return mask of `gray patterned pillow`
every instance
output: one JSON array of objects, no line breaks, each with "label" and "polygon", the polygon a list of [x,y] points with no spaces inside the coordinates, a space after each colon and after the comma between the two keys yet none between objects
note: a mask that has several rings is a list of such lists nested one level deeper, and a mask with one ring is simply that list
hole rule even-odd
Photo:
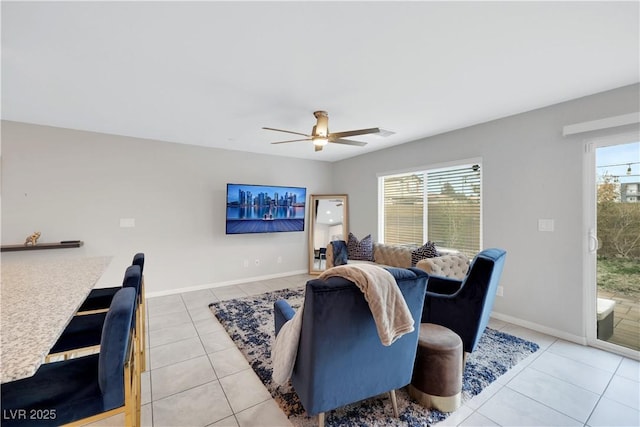
[{"label": "gray patterned pillow", "polygon": [[423,259],[428,258],[438,257],[439,255],[434,243],[428,240],[424,245],[412,251],[412,266],[415,266],[419,261]]},{"label": "gray patterned pillow", "polygon": [[370,234],[366,236],[360,241],[351,233],[349,233],[347,245],[348,259],[353,260],[358,260],[373,261],[373,244],[372,239]]}]

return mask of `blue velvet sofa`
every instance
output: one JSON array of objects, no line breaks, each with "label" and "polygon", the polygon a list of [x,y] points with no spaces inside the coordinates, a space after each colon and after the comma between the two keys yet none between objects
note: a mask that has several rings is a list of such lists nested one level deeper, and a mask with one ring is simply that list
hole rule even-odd
[{"label": "blue velvet sofa", "polygon": [[[415,321],[414,331],[401,337],[391,345],[386,347],[381,344],[371,312],[363,294],[355,284],[343,278],[333,277],[326,280],[315,279],[307,281],[301,332],[297,356],[292,375],[291,382],[309,416],[320,414],[320,426],[324,420],[324,412],[358,401],[398,389],[410,383],[416,354],[419,328],[426,287],[427,273],[418,269],[387,268],[395,278]],[[293,317],[294,311],[285,300],[275,302],[274,308],[276,335],[285,322]],[[394,400],[395,394],[391,393],[392,401],[397,417],[397,410]]]}]

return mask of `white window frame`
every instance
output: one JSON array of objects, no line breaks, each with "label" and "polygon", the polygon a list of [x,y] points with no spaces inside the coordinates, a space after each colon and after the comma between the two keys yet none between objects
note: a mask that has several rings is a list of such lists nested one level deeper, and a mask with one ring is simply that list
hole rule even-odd
[{"label": "white window frame", "polygon": [[[480,165],[480,184],[481,188],[480,197],[480,218],[479,237],[480,249],[484,248],[483,241],[483,230],[484,182],[483,157],[475,157],[458,160],[425,165],[406,169],[381,172],[376,174],[378,181],[378,241],[384,244],[384,196],[383,183],[385,178],[404,175],[414,173],[419,173],[436,172],[457,167],[476,164]],[[428,235],[428,203],[425,202],[424,206],[423,216],[423,243],[427,241]],[[427,186],[425,182],[424,193],[425,201],[427,200]]]}]

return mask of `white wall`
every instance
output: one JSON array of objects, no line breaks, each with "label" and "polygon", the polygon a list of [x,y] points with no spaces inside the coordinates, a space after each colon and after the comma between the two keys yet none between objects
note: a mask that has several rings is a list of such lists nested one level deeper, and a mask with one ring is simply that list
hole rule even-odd
[{"label": "white wall", "polygon": [[[349,194],[350,229],[358,238],[370,233],[377,239],[377,173],[477,157],[483,158],[483,247],[500,247],[507,250],[507,259],[501,283],[504,287],[504,297],[497,298],[494,311],[563,335],[567,338],[579,340],[584,337],[583,312],[583,191],[582,174],[584,138],[594,135],[578,135],[562,138],[562,126],[638,111],[640,97],[639,84],[615,90],[443,134],[334,163],[334,188],[336,192]],[[539,218],[555,218],[555,232],[537,232]],[[607,131],[612,133],[630,128]]]},{"label": "white wall", "polygon": [[[225,235],[225,204],[226,182],[307,187],[307,194],[331,194],[331,163],[303,160],[200,147],[2,121],[2,244],[23,243],[26,236],[37,230],[42,232],[41,242],[81,239],[86,244],[79,249],[2,253],[3,258],[28,258],[110,255],[115,257],[99,285],[118,285],[134,253],[140,251],[146,254],[145,276],[148,294],[168,292],[176,289],[210,284],[217,285],[243,281],[253,277],[277,276],[308,270],[306,223],[304,232],[240,235]],[[120,218],[135,218],[135,228],[120,228]],[[249,267],[242,266],[245,259],[249,260]],[[261,259],[257,267],[254,260]]]}]

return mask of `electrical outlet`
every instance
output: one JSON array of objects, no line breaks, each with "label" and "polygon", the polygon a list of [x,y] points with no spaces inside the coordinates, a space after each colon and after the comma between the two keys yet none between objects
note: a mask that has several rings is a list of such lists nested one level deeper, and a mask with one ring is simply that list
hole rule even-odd
[{"label": "electrical outlet", "polygon": [[255,266],[259,266],[260,264],[260,259],[256,258],[255,261]]},{"label": "electrical outlet", "polygon": [[496,291],[496,295],[502,297],[503,295],[503,286],[498,286]]}]

